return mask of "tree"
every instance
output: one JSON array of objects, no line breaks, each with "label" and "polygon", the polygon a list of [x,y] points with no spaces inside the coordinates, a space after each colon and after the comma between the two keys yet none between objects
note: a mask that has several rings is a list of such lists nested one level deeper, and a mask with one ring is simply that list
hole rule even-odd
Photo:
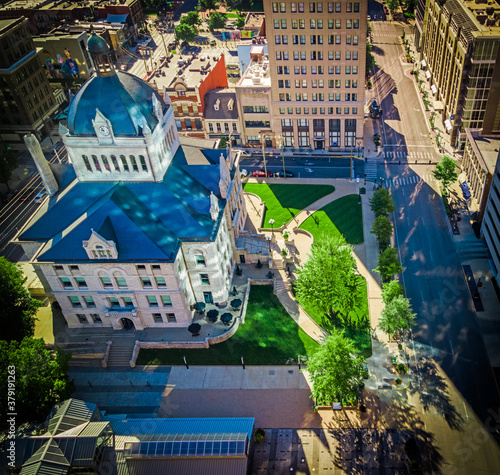
[{"label": "tree", "polygon": [[180,42],[185,41],[188,43],[192,42],[195,38],[197,33],[194,27],[185,23],[182,23],[175,27],[175,36],[176,40]]},{"label": "tree", "polygon": [[383,215],[387,215],[393,213],[396,208],[389,191],[383,187],[377,189],[369,200],[370,206],[376,217]]},{"label": "tree", "polygon": [[416,314],[413,313],[411,305],[408,299],[400,295],[396,297],[386,304],[382,311],[378,326],[380,330],[390,336],[409,331],[416,324]]},{"label": "tree", "polygon": [[369,40],[366,43],[366,70],[367,72],[373,70],[375,66],[375,61],[374,57],[372,53],[372,46]]},{"label": "tree", "polygon": [[249,11],[252,9],[253,5],[253,0],[226,0],[226,4],[230,10],[235,11]]},{"label": "tree", "polygon": [[403,294],[403,289],[398,280],[392,280],[383,284],[382,297],[383,301],[386,305],[390,302],[395,298]]},{"label": "tree", "polygon": [[184,15],[182,16],[180,20],[180,24],[186,24],[195,28],[195,30],[198,26],[202,24],[202,21],[200,17],[199,18],[199,13],[195,11],[191,11]]},{"label": "tree", "polygon": [[311,397],[315,398],[318,405],[325,404],[331,405],[333,402],[350,403],[357,400],[359,385],[363,376],[365,361],[361,355],[356,355],[356,350],[351,340],[345,337],[343,331],[335,330],[331,334],[307,362],[307,368],[312,384],[312,392]]},{"label": "tree", "polygon": [[443,194],[447,194],[447,190],[451,183],[457,180],[458,175],[455,171],[456,167],[456,162],[451,158],[445,155],[437,165],[435,170],[433,171],[433,175],[435,179],[441,181],[443,188]]},{"label": "tree", "polygon": [[70,354],[58,349],[54,351],[47,350],[43,339],[24,338],[21,343],[14,341],[10,342],[0,341],[0,375],[3,394],[7,394],[9,374],[15,376],[15,410],[13,411],[7,405],[8,399],[5,397],[1,398],[0,409],[2,420],[5,420],[7,412],[15,412],[19,415],[16,423],[27,421],[34,422],[44,421],[51,407],[56,403],[69,397],[74,390],[73,383],[68,377]]},{"label": "tree", "polygon": [[415,9],[417,5],[417,0],[402,0],[401,2],[403,10],[406,12],[410,13],[414,13]]},{"label": "tree", "polygon": [[240,29],[240,30],[244,27],[245,23],[245,16],[243,15],[239,15],[235,23],[236,28]]},{"label": "tree", "polygon": [[211,30],[224,28],[226,24],[226,16],[218,12],[213,11],[210,15],[208,25]]},{"label": "tree", "polygon": [[383,215],[379,215],[375,220],[372,226],[371,233],[375,235],[377,239],[381,251],[387,247],[387,243],[391,237],[393,230],[393,226],[391,222],[387,216]]},{"label": "tree", "polygon": [[199,0],[199,6],[204,10],[209,10],[207,11],[215,10],[218,8],[219,4],[216,0]]},{"label": "tree", "polygon": [[42,302],[32,298],[29,292],[23,285],[26,279],[18,266],[10,262],[3,257],[0,257],[0,304],[2,324],[1,339],[8,341],[15,340],[20,341],[27,336],[31,336],[34,334],[35,317],[38,307],[42,306]]},{"label": "tree", "polygon": [[339,314],[346,316],[357,304],[362,277],[357,273],[356,263],[352,253],[352,247],[346,244],[340,236],[331,236],[323,235],[313,243],[309,257],[305,263],[297,270],[298,277],[295,283],[296,297],[299,303],[312,306],[323,314],[329,317]]},{"label": "tree", "polygon": [[391,13],[392,14],[398,9],[399,5],[399,1],[397,0],[387,0],[387,6]]},{"label": "tree", "polygon": [[0,149],[0,183],[4,183],[9,191],[11,191],[7,182],[11,179],[12,173],[18,166],[19,164],[17,155],[9,148],[5,148]]},{"label": "tree", "polygon": [[397,254],[397,248],[388,247],[383,251],[379,254],[378,263],[378,267],[373,271],[379,272],[384,283],[389,281],[393,275],[400,273],[402,270],[401,264],[398,259]]}]

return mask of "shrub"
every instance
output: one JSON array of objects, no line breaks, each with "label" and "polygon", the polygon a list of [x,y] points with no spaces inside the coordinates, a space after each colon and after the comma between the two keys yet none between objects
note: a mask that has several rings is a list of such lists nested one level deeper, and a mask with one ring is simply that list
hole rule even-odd
[{"label": "shrub", "polygon": [[402,384],[402,380],[399,378],[395,380],[395,384],[399,386],[400,385]]},{"label": "shrub", "polygon": [[367,86],[370,90],[373,86],[372,81],[371,83],[370,80],[367,84]]},{"label": "shrub", "polygon": [[403,363],[399,363],[396,367],[396,372],[399,374],[406,374],[408,369],[406,365]]},{"label": "shrub", "polygon": [[265,430],[262,428],[257,428],[255,432],[255,433],[254,437],[256,442],[258,442],[264,438],[265,436]]}]

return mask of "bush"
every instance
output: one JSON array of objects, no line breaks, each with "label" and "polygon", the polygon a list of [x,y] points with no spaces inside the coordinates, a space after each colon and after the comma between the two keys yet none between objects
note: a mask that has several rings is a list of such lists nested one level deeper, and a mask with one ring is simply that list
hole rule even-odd
[{"label": "bush", "polygon": [[367,86],[370,90],[373,86],[372,81],[371,83],[370,80],[367,84]]},{"label": "bush", "polygon": [[408,370],[407,366],[403,363],[399,363],[396,367],[396,372],[399,374],[406,374]]},{"label": "bush", "polygon": [[453,214],[450,207],[447,196],[446,195],[442,195],[442,197],[446,212],[447,216],[451,218],[453,215]]},{"label": "bush", "polygon": [[397,380],[396,378],[395,384],[399,386],[400,385],[402,384],[402,381],[399,377]]},{"label": "bush", "polygon": [[255,433],[254,437],[256,442],[258,442],[264,438],[265,436],[265,430],[262,428],[257,428],[255,432]]}]

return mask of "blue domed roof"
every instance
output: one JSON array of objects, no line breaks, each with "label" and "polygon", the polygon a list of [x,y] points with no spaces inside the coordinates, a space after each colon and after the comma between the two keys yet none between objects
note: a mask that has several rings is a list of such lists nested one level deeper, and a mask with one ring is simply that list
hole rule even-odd
[{"label": "blue domed roof", "polygon": [[88,40],[87,45],[87,49],[90,54],[105,54],[109,53],[109,48],[105,40],[100,36],[94,33],[93,32]]},{"label": "blue domed roof", "polygon": [[110,121],[115,135],[142,135],[142,127],[147,124],[152,131],[158,122],[154,112],[152,99],[154,94],[159,101],[164,112],[168,107],[158,93],[150,86],[138,78],[128,73],[120,72],[116,72],[107,76],[94,76],[83,85],[71,103],[68,116],[68,128],[71,134],[82,135],[96,135],[92,122],[95,118],[97,108]]}]

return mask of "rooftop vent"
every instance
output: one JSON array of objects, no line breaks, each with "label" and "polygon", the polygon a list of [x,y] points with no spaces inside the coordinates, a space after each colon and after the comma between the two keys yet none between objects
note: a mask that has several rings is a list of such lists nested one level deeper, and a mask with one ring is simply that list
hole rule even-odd
[{"label": "rooftop vent", "polygon": [[220,99],[216,99],[218,100],[214,103],[214,110],[218,111],[220,107]]},{"label": "rooftop vent", "polygon": [[228,110],[232,111],[233,110],[234,100],[231,98],[228,102]]}]

